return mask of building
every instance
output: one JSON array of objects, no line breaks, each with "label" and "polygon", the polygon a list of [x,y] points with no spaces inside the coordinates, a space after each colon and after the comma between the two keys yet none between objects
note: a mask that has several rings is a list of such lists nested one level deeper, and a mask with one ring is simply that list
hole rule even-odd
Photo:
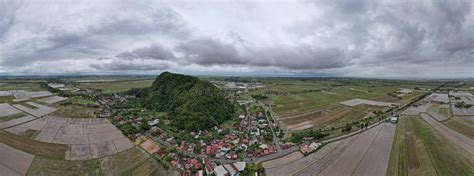
[{"label": "building", "polygon": [[409,94],[413,92],[413,89],[409,89],[403,88],[400,90],[396,92],[404,94]]},{"label": "building", "polygon": [[[214,171],[216,175],[222,174],[220,175],[231,176],[239,176],[240,174],[240,172],[244,171],[246,166],[246,162],[237,162],[235,163],[231,163],[219,166],[217,166],[214,170]],[[219,171],[219,174],[218,173]]]},{"label": "building", "polygon": [[204,171],[200,170],[196,173],[196,176],[203,176],[203,172]]},{"label": "building", "polygon": [[216,176],[231,176],[228,171],[223,167],[225,166],[220,165],[214,168],[214,172]]},{"label": "building", "polygon": [[148,121],[148,125],[151,126],[153,126],[159,123],[159,119],[155,119],[152,121]]},{"label": "building", "polygon": [[239,174],[239,172],[236,167],[231,164],[225,164],[224,167],[229,173],[231,176],[235,176],[238,172]]},{"label": "building", "polygon": [[214,165],[208,160],[210,159],[205,158],[203,159],[204,163],[205,169],[207,175],[210,175],[214,173]]},{"label": "building", "polygon": [[317,143],[313,142],[312,143],[308,145],[304,145],[300,147],[300,152],[303,154],[308,154],[318,149],[321,145],[321,143]]},{"label": "building", "polygon": [[235,162],[237,163],[233,163],[233,164],[238,171],[240,172],[244,171],[246,166],[246,162]]}]

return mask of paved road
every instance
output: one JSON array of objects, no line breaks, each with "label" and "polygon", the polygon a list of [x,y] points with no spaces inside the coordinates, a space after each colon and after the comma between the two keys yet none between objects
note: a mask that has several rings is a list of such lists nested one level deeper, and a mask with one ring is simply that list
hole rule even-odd
[{"label": "paved road", "polygon": [[[273,139],[275,144],[277,148],[277,152],[281,154],[282,150],[280,144],[278,136],[277,137],[274,131],[273,126],[274,125],[270,125],[272,134],[273,135]],[[271,117],[275,123],[269,123],[272,124],[278,124],[275,122],[277,122],[274,117],[272,111],[269,110],[267,106],[261,105],[266,108],[264,108],[266,112],[266,114],[270,114]],[[270,117],[266,116],[268,122],[271,122]]]}]

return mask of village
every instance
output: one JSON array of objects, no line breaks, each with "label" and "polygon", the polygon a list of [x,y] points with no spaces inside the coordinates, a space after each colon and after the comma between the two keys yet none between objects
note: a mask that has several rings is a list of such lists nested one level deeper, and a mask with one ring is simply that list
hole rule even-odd
[{"label": "village", "polygon": [[[275,129],[277,124],[268,122],[263,112],[255,112],[249,115],[245,114],[240,115],[232,126],[222,127],[215,127],[211,129],[183,134],[184,131],[173,132],[173,129],[168,128],[173,122],[165,117],[161,118],[147,118],[136,116],[125,116],[117,115],[110,119],[119,129],[123,129],[130,125],[140,129],[133,133],[128,135],[133,142],[143,148],[149,153],[157,156],[164,165],[180,170],[189,175],[192,173],[201,173],[203,170],[207,174],[225,175],[227,172],[234,176],[236,172],[241,172],[245,167],[245,161],[253,161],[256,159],[277,153],[277,147],[273,140],[270,128],[271,124]],[[302,153],[307,154],[317,150],[320,144],[313,144],[301,148]],[[284,149],[297,145],[292,143],[280,145]]]},{"label": "village", "polygon": [[[313,138],[307,138],[303,141],[296,143],[288,142],[275,144],[274,136],[281,136],[283,132],[274,121],[267,117],[267,112],[262,108],[248,102],[241,102],[242,114],[229,122],[220,126],[216,126],[211,129],[198,131],[178,131],[171,127],[173,120],[164,114],[150,112],[144,109],[133,107],[133,101],[128,102],[132,97],[125,94],[105,94],[92,89],[75,90],[75,96],[79,95],[86,99],[94,100],[99,103],[100,111],[96,113],[98,118],[107,118],[131,140],[136,146],[140,146],[151,155],[156,157],[165,167],[178,170],[185,175],[197,175],[210,174],[223,175],[229,174],[234,175],[245,170],[247,162],[252,163],[269,155],[280,156],[277,149],[285,150],[291,148],[299,150],[302,154],[306,155],[315,151],[322,145],[316,141],[298,146],[306,141],[311,141]],[[70,90],[59,90],[64,85],[56,84],[49,84],[49,90],[65,95],[70,94]]]}]

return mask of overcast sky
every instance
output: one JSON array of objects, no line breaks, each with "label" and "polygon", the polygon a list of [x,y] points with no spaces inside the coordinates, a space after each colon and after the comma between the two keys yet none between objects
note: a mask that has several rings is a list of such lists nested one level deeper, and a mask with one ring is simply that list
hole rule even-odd
[{"label": "overcast sky", "polygon": [[0,74],[65,74],[88,73],[121,74],[156,74],[166,70],[184,73],[311,73],[344,76],[379,77],[474,77],[474,25],[473,0],[298,0],[291,1],[259,0],[208,1],[204,0],[188,1],[129,0],[125,1],[105,0],[0,0]]}]

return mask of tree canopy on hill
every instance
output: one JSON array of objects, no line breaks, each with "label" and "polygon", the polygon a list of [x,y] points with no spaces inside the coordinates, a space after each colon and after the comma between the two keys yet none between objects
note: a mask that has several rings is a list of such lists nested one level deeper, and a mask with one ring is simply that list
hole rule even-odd
[{"label": "tree canopy on hill", "polygon": [[210,128],[223,122],[231,118],[235,113],[234,104],[227,99],[225,93],[207,81],[201,80],[195,77],[184,75],[165,72],[157,77],[150,88],[135,90],[133,92],[137,97],[141,99],[142,106],[151,110],[163,112],[167,112],[173,119],[173,124],[181,129],[196,130]]}]

